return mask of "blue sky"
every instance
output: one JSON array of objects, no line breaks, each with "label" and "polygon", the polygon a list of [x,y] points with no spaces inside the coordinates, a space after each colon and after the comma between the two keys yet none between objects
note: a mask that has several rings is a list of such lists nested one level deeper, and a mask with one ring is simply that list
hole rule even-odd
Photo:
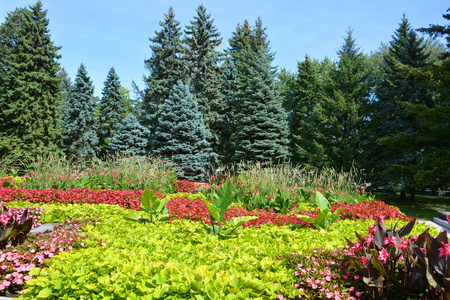
[{"label": "blue sky", "polygon": [[[140,88],[144,88],[143,77],[149,75],[144,66],[144,60],[149,58],[151,54],[149,38],[155,36],[155,32],[160,30],[159,22],[162,21],[170,6],[173,7],[176,18],[184,28],[193,18],[199,5],[203,3],[226,44],[239,23],[247,19],[253,25],[258,16],[262,18],[268,34],[272,51],[276,52],[274,65],[295,71],[297,67],[297,61],[303,61],[306,53],[311,57],[321,60],[326,57],[336,60],[336,51],[342,44],[347,30],[351,27],[357,43],[366,54],[377,50],[382,42],[389,42],[404,13],[414,28],[426,27],[430,24],[446,24],[442,16],[450,6],[448,0],[375,0],[317,0],[313,1],[295,0],[170,0],[41,0],[50,22],[49,28],[53,42],[58,46],[62,46],[60,64],[66,69],[73,80],[81,63],[85,65],[89,75],[95,86],[95,94],[100,95],[109,69],[114,66],[123,86],[131,90],[132,79],[136,82]],[[0,5],[0,22],[4,22],[7,13],[17,7],[22,7],[34,4],[36,0],[1,0]]]}]

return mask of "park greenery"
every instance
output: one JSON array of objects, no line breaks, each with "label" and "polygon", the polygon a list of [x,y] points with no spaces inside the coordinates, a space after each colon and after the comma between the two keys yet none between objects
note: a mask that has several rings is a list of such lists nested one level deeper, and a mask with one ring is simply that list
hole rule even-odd
[{"label": "park greenery", "polygon": [[[0,27],[0,260],[0,294],[27,299],[450,299],[450,244],[447,236],[409,216],[421,213],[421,200],[448,209],[443,195],[450,183],[449,119],[450,115],[450,34],[448,24],[414,30],[404,15],[389,44],[381,44],[379,52],[364,54],[349,30],[335,60],[318,61],[306,55],[294,73],[272,67],[274,55],[261,17],[252,25],[246,20],[237,26],[223,52],[216,50],[223,40],[205,6],[200,5],[192,21],[183,30],[171,7],[151,39],[149,58],[143,60],[149,75],[144,77],[145,87],[132,99],[112,66],[106,77],[101,99],[93,95],[93,85],[82,62],[73,82],[57,61],[59,47],[52,43],[42,2],[10,12]],[[399,208],[375,198],[370,189],[397,194],[400,201],[417,199],[415,211],[403,201]],[[31,234],[36,227],[54,222],[54,231]],[[415,195],[424,191],[432,195],[433,201]],[[446,46],[434,39],[438,36],[446,37]]]},{"label": "park greenery", "polygon": [[[149,75],[144,76],[145,88],[141,90],[136,86],[136,99],[132,99],[129,91],[121,86],[119,75],[112,66],[106,77],[101,97],[94,96],[92,82],[82,61],[73,82],[58,60],[60,47],[53,44],[43,3],[39,1],[34,5],[9,12],[0,27],[0,155],[2,166],[10,172],[29,173],[31,164],[44,157],[81,162],[107,161],[111,155],[162,157],[168,166],[175,167],[177,178],[205,182],[208,172],[240,164],[259,164],[263,167],[282,165],[315,170],[362,170],[371,190],[381,188],[405,200],[408,193],[413,201],[417,193],[430,192],[435,195],[446,190],[450,181],[449,152],[449,81],[450,67],[448,25],[432,25],[428,28],[413,29],[405,15],[400,19],[399,27],[393,30],[392,41],[380,44],[378,52],[364,53],[349,29],[334,61],[327,58],[320,61],[307,55],[298,62],[298,71],[292,72],[271,66],[275,55],[261,17],[253,24],[245,19],[236,28],[223,51],[217,51],[223,40],[204,4],[199,6],[192,21],[184,27],[178,22],[172,7],[160,22],[160,30],[150,37],[149,59],[142,58]],[[440,43],[435,37],[445,37],[447,44]],[[449,21],[449,14],[443,14],[444,20]]]}]

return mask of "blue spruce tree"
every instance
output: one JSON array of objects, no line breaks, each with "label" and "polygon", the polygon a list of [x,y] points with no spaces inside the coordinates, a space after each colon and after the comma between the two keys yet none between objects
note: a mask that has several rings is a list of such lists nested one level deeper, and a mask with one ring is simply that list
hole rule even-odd
[{"label": "blue spruce tree", "polygon": [[145,155],[148,144],[148,137],[150,133],[148,129],[140,124],[137,118],[133,115],[129,114],[123,121],[120,126],[120,129],[116,132],[112,138],[109,147],[110,154],[129,155]]},{"label": "blue spruce tree", "polygon": [[77,76],[64,105],[65,113],[64,119],[63,150],[68,156],[96,158],[98,149],[98,142],[96,120],[96,99],[93,94],[94,88],[88,76],[84,65],[82,63],[78,70]]},{"label": "blue spruce tree", "polygon": [[199,111],[197,103],[193,101],[189,88],[180,81],[171,90],[169,98],[165,100],[162,110],[155,129],[155,136],[153,148],[153,153],[171,159],[178,172],[178,177],[192,181],[200,181],[204,179],[204,170],[209,166],[209,156],[210,146],[205,137],[205,128],[202,115]]},{"label": "blue spruce tree", "polygon": [[261,162],[265,164],[278,163],[282,163],[288,160],[289,156],[288,147],[288,136],[287,117],[282,105],[282,101],[275,84],[270,64],[271,60],[269,55],[264,47],[261,47],[259,51],[255,53],[251,52],[242,56],[244,66],[247,72],[238,76],[239,86],[236,104],[235,105],[236,110],[235,121],[236,130],[232,135],[232,139],[235,143],[236,151],[235,149],[234,160],[238,162],[242,160],[248,162]]}]

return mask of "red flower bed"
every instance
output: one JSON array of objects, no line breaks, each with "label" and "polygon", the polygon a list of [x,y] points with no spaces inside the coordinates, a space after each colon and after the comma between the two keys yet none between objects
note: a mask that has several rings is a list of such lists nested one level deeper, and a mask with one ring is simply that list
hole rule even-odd
[{"label": "red flower bed", "polygon": [[397,207],[393,207],[386,204],[382,201],[378,200],[371,201],[364,201],[358,204],[332,203],[332,210],[333,212],[339,208],[343,207],[344,209],[340,215],[340,220],[347,219],[353,220],[360,219],[371,219],[378,220],[381,218],[387,219],[398,218],[404,220],[408,219]]},{"label": "red flower bed", "polygon": [[[49,203],[56,202],[73,204],[74,203],[102,204],[118,205],[124,208],[138,210],[140,209],[140,198],[144,190],[98,190],[80,189],[80,188],[64,190],[48,189],[42,190],[5,187],[0,188],[0,198],[3,202],[20,201],[28,201],[34,203]],[[158,190],[153,192],[158,194]]]},{"label": "red flower bed", "polygon": [[205,183],[193,182],[186,180],[183,179],[176,182],[175,182],[173,186],[174,186],[175,192],[180,193],[193,193],[195,189],[205,187],[207,190],[209,186],[209,184]]},{"label": "red flower bed", "polygon": [[[249,211],[244,207],[231,205],[228,209],[224,216],[224,220],[229,220],[235,217],[246,216],[258,216],[258,219],[250,221],[244,224],[243,227],[253,227],[260,228],[262,224],[270,223],[279,226],[287,224],[298,224],[302,227],[311,227],[310,223],[305,222],[299,218],[293,215],[285,215],[273,212],[271,209],[267,210],[257,209],[253,212]],[[169,213],[177,216],[176,219],[189,219],[195,221],[203,221],[211,226],[211,222],[209,217],[209,213],[203,200],[197,199],[193,200],[186,197],[175,197],[168,201],[167,206]]]}]

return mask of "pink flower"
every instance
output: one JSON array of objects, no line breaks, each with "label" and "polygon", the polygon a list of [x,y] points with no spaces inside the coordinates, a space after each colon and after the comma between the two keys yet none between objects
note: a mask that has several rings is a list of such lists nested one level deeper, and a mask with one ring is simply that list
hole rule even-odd
[{"label": "pink flower", "polygon": [[388,256],[389,258],[389,253],[383,248],[382,250],[378,252],[378,257],[381,262],[386,263]]},{"label": "pink flower", "polygon": [[438,249],[440,253],[439,252],[439,257],[440,257],[450,254],[450,243],[448,244],[447,244],[443,242],[442,243],[444,247]]}]

